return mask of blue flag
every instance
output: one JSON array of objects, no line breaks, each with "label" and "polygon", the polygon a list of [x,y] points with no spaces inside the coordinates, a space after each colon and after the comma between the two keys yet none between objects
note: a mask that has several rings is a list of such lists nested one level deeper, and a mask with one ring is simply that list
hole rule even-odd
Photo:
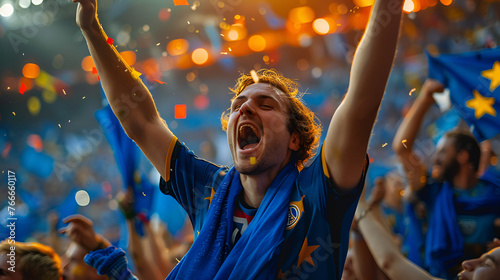
[{"label": "blue flag", "polygon": [[500,119],[496,116],[500,109],[500,47],[492,49],[486,49],[458,54],[447,54],[436,57],[432,57],[427,53],[429,65],[429,77],[440,81],[444,86],[450,90],[450,99],[455,108],[471,128],[472,132],[478,141],[489,139],[500,133]]},{"label": "blue flag", "polygon": [[[119,169],[126,188],[131,187],[133,190],[135,203],[134,204],[135,213],[140,214],[141,218],[149,220],[151,213],[154,186],[149,183],[145,177],[140,175],[138,168],[139,159],[139,149],[135,143],[126,135],[118,120],[112,111],[109,105],[95,112],[95,117],[101,126],[112,149]],[[137,232],[141,237],[144,234],[141,220],[135,218],[135,223]]]}]

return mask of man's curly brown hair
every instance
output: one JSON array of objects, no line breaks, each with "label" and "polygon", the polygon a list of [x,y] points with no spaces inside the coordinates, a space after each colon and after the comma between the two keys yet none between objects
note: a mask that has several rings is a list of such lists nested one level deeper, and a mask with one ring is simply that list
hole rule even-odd
[{"label": "man's curly brown hair", "polygon": [[[274,69],[261,69],[256,72],[259,83],[267,83],[285,93],[289,101],[289,112],[290,116],[288,124],[288,129],[290,133],[296,132],[300,140],[299,150],[293,154],[296,165],[301,170],[305,162],[314,155],[314,151],[317,149],[321,132],[321,125],[316,115],[307,107],[303,103],[301,99],[302,93],[299,92],[299,84],[291,79],[286,78]],[[231,103],[247,86],[255,83],[254,79],[251,74],[241,74],[234,87],[229,89],[234,93]],[[226,132],[230,113],[230,107],[221,116],[222,129]]]}]

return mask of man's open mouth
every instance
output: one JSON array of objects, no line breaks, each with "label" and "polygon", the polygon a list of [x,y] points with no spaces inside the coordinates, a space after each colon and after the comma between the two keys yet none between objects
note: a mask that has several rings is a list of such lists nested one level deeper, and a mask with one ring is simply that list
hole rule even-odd
[{"label": "man's open mouth", "polygon": [[259,143],[260,141],[260,137],[258,129],[253,126],[248,124],[244,124],[239,127],[238,134],[238,142],[240,149],[244,150],[249,149],[256,147]]}]

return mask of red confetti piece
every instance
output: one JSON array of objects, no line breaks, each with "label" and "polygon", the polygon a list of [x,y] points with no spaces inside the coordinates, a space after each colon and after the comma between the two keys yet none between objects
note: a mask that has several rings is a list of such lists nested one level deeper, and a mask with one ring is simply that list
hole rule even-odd
[{"label": "red confetti piece", "polygon": [[175,105],[175,111],[174,115],[175,119],[185,119],[186,117],[186,106],[185,104],[181,104],[179,105]]},{"label": "red confetti piece", "polygon": [[20,94],[24,94],[24,93],[26,90],[26,86],[23,82],[22,84],[21,82],[19,92]]},{"label": "red confetti piece", "polygon": [[173,0],[175,6],[184,5],[189,5],[188,1],[186,0]]},{"label": "red confetti piece", "polygon": [[111,45],[112,45],[114,41],[114,39],[113,39],[109,37],[108,36],[107,43]]},{"label": "red confetti piece", "polygon": [[92,70],[92,74],[97,74],[97,70],[96,67],[93,67]]},{"label": "red confetti piece", "polygon": [[370,158],[369,161],[371,163],[375,162],[374,161],[374,158]]},{"label": "red confetti piece", "polygon": [[3,158],[7,158],[8,155],[11,149],[11,145],[12,146],[10,142],[7,142],[5,145],[4,150],[2,152],[2,156]]},{"label": "red confetti piece", "polygon": [[155,79],[154,80],[154,81],[160,84],[167,84],[165,82]]}]

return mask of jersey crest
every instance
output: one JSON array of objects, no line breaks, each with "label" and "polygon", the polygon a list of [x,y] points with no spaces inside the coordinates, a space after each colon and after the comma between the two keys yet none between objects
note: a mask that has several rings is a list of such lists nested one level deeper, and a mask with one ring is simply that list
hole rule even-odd
[{"label": "jersey crest", "polygon": [[297,224],[301,217],[303,212],[304,212],[303,204],[303,200],[304,196],[302,196],[300,201],[292,201],[290,204],[288,211],[288,218],[287,223],[286,230],[289,230],[295,227],[296,223]]}]

